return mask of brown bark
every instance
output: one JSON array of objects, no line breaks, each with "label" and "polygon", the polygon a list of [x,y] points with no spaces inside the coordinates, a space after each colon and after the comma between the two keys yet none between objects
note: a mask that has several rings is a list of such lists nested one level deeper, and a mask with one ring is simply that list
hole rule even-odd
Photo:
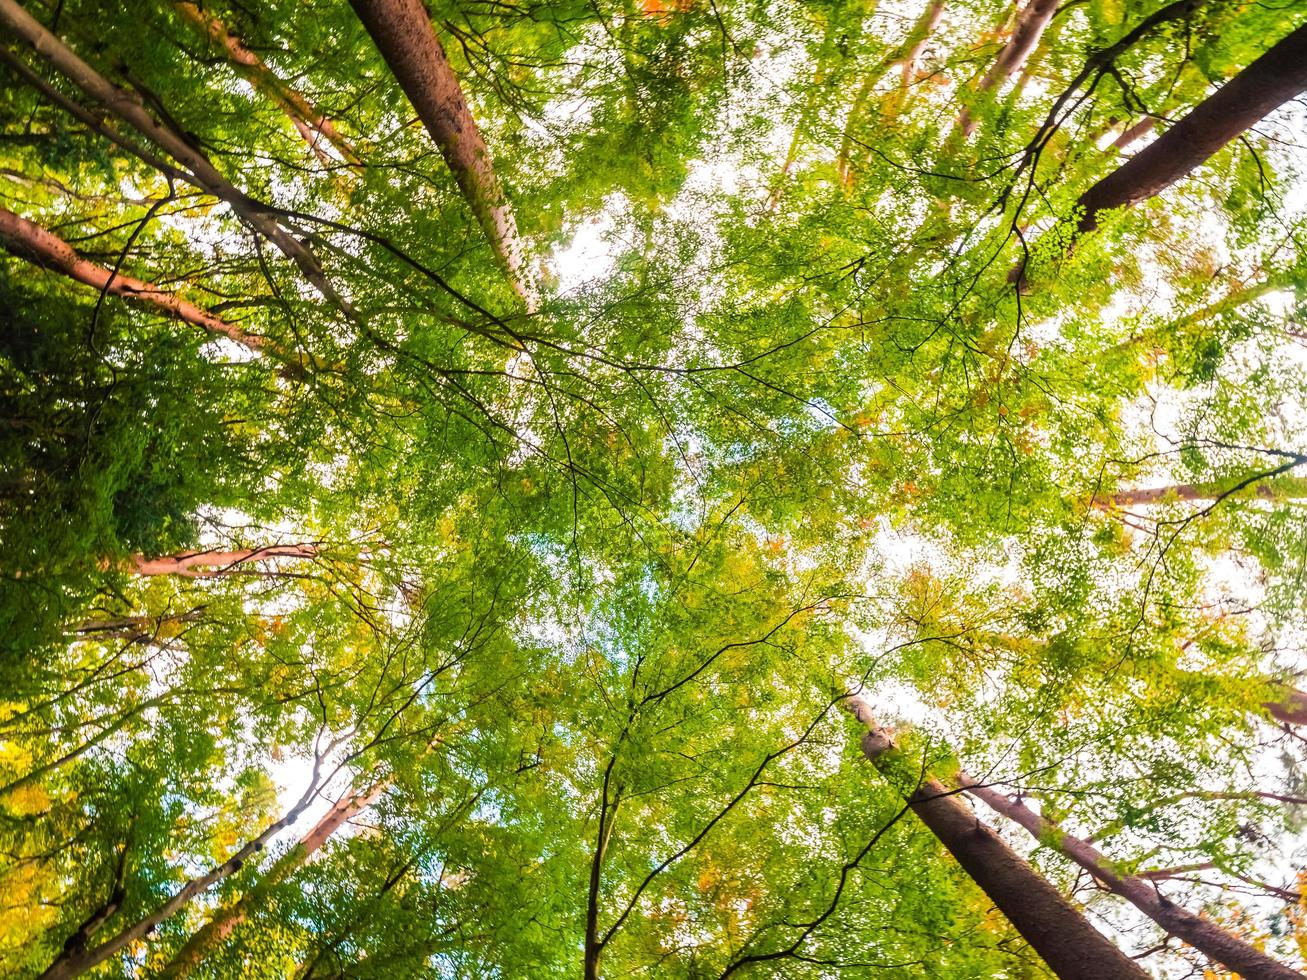
[{"label": "brown bark", "polygon": [[1286,687],[1283,696],[1275,701],[1264,702],[1263,706],[1274,719],[1285,724],[1298,725],[1307,725],[1307,693]]},{"label": "brown bark", "polygon": [[[1141,506],[1174,501],[1184,501],[1189,502],[1215,500],[1229,494],[1230,484],[1205,483],[1201,484],[1179,484],[1161,487],[1124,490],[1116,492],[1105,499],[1096,499],[1094,503],[1098,508]],[[1270,500],[1298,499],[1307,497],[1307,481],[1291,477],[1283,477],[1256,484],[1237,492],[1236,496]]]},{"label": "brown bark", "polygon": [[173,293],[146,282],[110,270],[84,259],[68,244],[49,231],[5,209],[0,206],[0,243],[7,251],[106,293],[152,307],[213,334],[223,336],[252,351],[279,353],[265,337],[251,334],[194,305]]},{"label": "brown bark", "polygon": [[[1087,922],[1083,914],[981,821],[956,792],[928,776],[906,798],[909,806],[1059,978],[1066,980],[1143,980],[1148,974]],[[864,753],[878,769],[886,765],[896,749],[888,732],[880,727],[866,702],[853,696],[842,703],[868,730],[861,741]]]},{"label": "brown bark", "polygon": [[[977,92],[982,93],[1001,87],[1003,83],[1022,67],[1039,42],[1058,5],[1057,0],[1030,0],[1027,6],[1022,10],[1012,35],[994,63],[976,86]],[[957,126],[964,138],[969,138],[975,131],[977,124],[965,106],[957,119]]]},{"label": "brown bark", "polygon": [[493,169],[490,154],[472,116],[463,93],[421,0],[351,0],[352,5],[452,172],[460,190],[506,270],[511,285],[530,314],[539,308],[538,288],[529,271],[525,248],[518,234],[513,212]]},{"label": "brown bark", "polygon": [[239,215],[297,265],[307,280],[326,298],[344,312],[351,313],[350,308],[330,284],[309,247],[282,228],[265,207],[238,189],[219,172],[204,154],[167,126],[157,121],[136,97],[114,85],[94,70],[56,36],[37,21],[15,0],[0,0],[0,25],[29,45],[80,90],[111,113],[165,150],[190,172],[188,177],[201,189],[226,203]]},{"label": "brown bark", "polygon": [[1176,936],[1214,961],[1238,973],[1246,980],[1302,980],[1303,975],[1276,961],[1212,922],[1174,904],[1162,895],[1155,884],[1139,876],[1116,873],[1108,859],[1089,843],[1066,833],[1056,824],[1026,807],[1019,799],[1012,799],[960,772],[957,784],[1000,813],[1022,826],[1043,844],[1054,848],[1088,872],[1107,889],[1128,901],[1162,928],[1167,934]]},{"label": "brown bark", "polygon": [[267,826],[259,835],[249,841],[227,860],[200,876],[189,880],[176,894],[150,913],[103,943],[89,949],[78,943],[70,943],[37,980],[70,980],[91,970],[131,944],[145,938],[160,924],[188,904],[192,898],[241,869],[246,861],[259,852],[275,834],[295,821],[316,795],[318,784],[316,768],[314,776],[304,794],[283,817]]},{"label": "brown bark", "polygon": [[1083,210],[1077,233],[1093,232],[1103,211],[1131,206],[1154,196],[1207,161],[1215,153],[1281,105],[1307,90],[1307,24],[1285,37],[1131,159],[1087,190],[1077,202]]},{"label": "brown bark", "polygon": [[318,557],[324,548],[320,543],[308,542],[229,551],[210,550],[191,552],[153,558],[138,555],[130,559],[129,569],[140,576],[175,575],[190,577],[217,577],[241,565],[281,558],[310,559]]},{"label": "brown bark", "polygon": [[181,15],[202,30],[210,40],[222,50],[236,72],[258,91],[281,108],[297,131],[325,165],[334,162],[323,146],[324,140],[334,147],[345,161],[356,166],[361,162],[352,144],[339,133],[332,121],[321,113],[304,97],[281,80],[255,53],[251,51],[215,17],[190,0],[178,0],[173,6]]},{"label": "brown bark", "polygon": [[309,860],[341,826],[372,804],[390,784],[387,778],[338,800],[292,849],[278,859],[253,888],[235,902],[216,910],[207,922],[189,938],[159,975],[162,980],[172,980],[189,975],[207,956],[219,947],[246,919],[251,909],[261,900],[268,890],[286,880]]},{"label": "brown bark", "polygon": [[1111,147],[1119,151],[1127,147],[1138,139],[1155,129],[1156,121],[1153,117],[1147,117],[1124,130],[1112,143]]}]

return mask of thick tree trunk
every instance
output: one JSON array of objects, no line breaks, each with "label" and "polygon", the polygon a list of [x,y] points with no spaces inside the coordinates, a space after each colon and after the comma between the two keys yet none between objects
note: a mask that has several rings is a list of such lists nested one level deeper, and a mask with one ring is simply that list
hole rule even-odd
[{"label": "thick tree trunk", "polygon": [[324,845],[339,828],[373,803],[389,785],[389,780],[382,780],[368,788],[347,795],[335,803],[310,831],[304,835],[296,845],[273,864],[254,887],[234,903],[219,908],[204,926],[194,933],[158,976],[163,980],[172,980],[187,976],[211,953],[218,948],[247,917],[251,908],[272,888],[288,879],[293,873],[305,865],[311,856]]},{"label": "thick tree trunk", "polygon": [[350,0],[353,7],[450,168],[463,195],[507,271],[510,282],[529,313],[539,308],[539,297],[511,208],[494,172],[490,154],[472,116],[460,86],[421,0]]},{"label": "thick tree trunk", "polygon": [[98,946],[89,949],[81,943],[70,943],[37,980],[70,980],[93,969],[133,943],[145,938],[160,924],[185,906],[196,896],[242,868],[245,862],[262,850],[269,840],[284,828],[292,824],[310,804],[317,792],[318,783],[316,768],[314,778],[303,795],[287,813],[242,847],[226,861],[212,868],[202,876],[190,880],[173,896],[152,912]]},{"label": "thick tree trunk", "polygon": [[1154,196],[1197,167],[1276,108],[1307,90],[1307,24],[1284,38],[1123,165],[1086,191],[1078,201],[1083,213],[1077,231],[1083,233],[1096,229],[1101,212],[1133,205]]},{"label": "thick tree trunk", "polygon": [[1263,706],[1274,719],[1285,724],[1298,725],[1307,725],[1307,693],[1290,688],[1285,688],[1284,694],[1279,700],[1264,702]]},{"label": "thick tree trunk", "polygon": [[312,150],[325,165],[335,162],[322,145],[324,140],[334,147],[347,163],[358,165],[360,160],[352,144],[339,133],[330,119],[317,110],[308,100],[281,80],[255,53],[251,51],[215,17],[190,0],[178,0],[173,6],[183,17],[197,26],[223,53],[238,74],[281,109]]},{"label": "thick tree trunk", "polygon": [[238,189],[219,172],[202,152],[153,117],[137,98],[107,81],[14,0],[0,0],[0,26],[33,48],[82,92],[166,151],[188,170],[197,187],[223,201],[297,265],[307,280],[326,298],[345,313],[352,314],[351,309],[330,284],[312,251],[278,224],[263,206]]},{"label": "thick tree trunk", "polygon": [[7,251],[87,285],[112,295],[144,304],[213,334],[222,336],[252,351],[282,354],[274,348],[266,338],[248,333],[170,292],[146,282],[110,270],[84,259],[68,244],[49,231],[0,207],[0,243]]},{"label": "thick tree trunk", "polygon": [[1087,842],[1065,833],[1056,824],[1031,810],[1022,803],[979,783],[961,772],[956,780],[960,786],[995,810],[1022,826],[1043,844],[1053,847],[1089,873],[1109,890],[1124,898],[1159,925],[1167,934],[1176,936],[1214,961],[1238,973],[1246,980],[1302,980],[1303,975],[1274,960],[1215,924],[1172,903],[1161,894],[1154,883],[1140,877],[1115,873],[1108,859]]},{"label": "thick tree trunk", "polygon": [[[1058,7],[1058,0],[1031,0],[1020,15],[1012,35],[989,70],[977,85],[976,90],[981,94],[1000,87],[1003,83],[1022,67],[1035,48]],[[956,125],[964,138],[969,138],[975,131],[977,123],[965,107],[958,117]]]},{"label": "thick tree trunk", "polygon": [[[1061,980],[1142,980],[1148,976],[1138,965],[1089,924],[1080,911],[976,816],[958,794],[932,778],[926,778],[906,797],[909,806]],[[889,732],[879,727],[869,705],[860,698],[850,697],[843,704],[868,730],[861,741],[864,754],[879,768],[884,767],[895,751]]]},{"label": "thick tree trunk", "polygon": [[304,559],[317,558],[324,548],[320,543],[308,542],[229,551],[208,550],[151,558],[139,554],[130,560],[129,570],[141,576],[176,575],[191,577],[217,577],[241,565],[281,558]]}]

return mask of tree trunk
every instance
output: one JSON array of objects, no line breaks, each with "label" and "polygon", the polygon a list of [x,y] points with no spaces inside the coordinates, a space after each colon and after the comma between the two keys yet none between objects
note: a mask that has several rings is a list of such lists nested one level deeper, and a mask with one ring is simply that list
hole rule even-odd
[{"label": "tree trunk", "polygon": [[317,768],[307,790],[287,813],[242,847],[226,861],[212,868],[202,876],[190,880],[173,896],[155,910],[102,944],[89,949],[78,943],[68,944],[52,964],[39,976],[37,980],[67,980],[84,974],[136,941],[142,940],[160,924],[188,904],[191,899],[242,868],[245,862],[263,849],[267,842],[281,830],[295,821],[314,798],[318,787]]},{"label": "tree trunk", "polygon": [[1078,234],[1095,230],[1101,212],[1133,205],[1154,196],[1197,167],[1276,108],[1307,90],[1307,24],[1285,37],[1130,160],[1087,190],[1077,202],[1084,212],[1078,226]]},{"label": "tree trunk", "polygon": [[0,206],[0,243],[7,251],[108,294],[148,305],[213,334],[222,336],[252,351],[275,353],[285,358],[284,353],[276,350],[265,337],[250,334],[172,293],[146,282],[110,270],[84,259],[68,244],[49,231]]},{"label": "tree trunk", "polygon": [[1238,973],[1246,980],[1302,980],[1303,975],[1272,959],[1219,926],[1172,903],[1161,894],[1155,884],[1137,876],[1121,875],[1114,871],[1109,860],[1090,844],[1063,832],[1056,824],[1026,807],[1020,800],[1013,800],[960,772],[957,782],[966,791],[1028,830],[1040,843],[1053,847],[1089,873],[1109,890],[1124,898],[1160,926],[1167,934],[1176,936],[1214,961]]},{"label": "tree trunk", "polygon": [[[1234,484],[1204,483],[1200,484],[1180,484],[1161,487],[1125,490],[1114,493],[1105,500],[1096,500],[1094,505],[1100,508],[1148,505],[1173,501],[1196,501],[1213,500],[1227,495]],[[1307,498],[1307,479],[1284,476],[1264,481],[1237,492],[1233,496],[1246,498],[1251,497],[1270,501]]]},{"label": "tree trunk", "polygon": [[421,0],[351,0],[351,4],[450,168],[462,194],[489,239],[494,251],[508,272],[508,280],[530,314],[536,312],[540,302],[536,283],[530,274],[524,246],[518,234],[514,215],[494,172],[490,154],[472,116],[460,86]]},{"label": "tree trunk", "polygon": [[162,980],[172,980],[189,975],[207,956],[219,947],[246,918],[250,910],[269,890],[287,879],[296,871],[345,823],[374,802],[390,784],[388,778],[337,801],[309,832],[289,851],[278,859],[253,888],[234,903],[217,909],[208,922],[192,935],[159,975]]},{"label": "tree trunk", "polygon": [[322,145],[324,139],[335,148],[346,162],[359,166],[360,159],[352,144],[337,131],[332,121],[321,113],[305,98],[277,77],[258,56],[247,48],[215,17],[207,13],[191,0],[178,0],[173,6],[183,17],[199,27],[224,54],[236,72],[254,88],[275,103],[285,114],[312,150],[325,165],[335,162]]},{"label": "tree trunk", "polygon": [[130,560],[129,569],[140,576],[177,575],[192,577],[217,577],[242,564],[265,561],[280,558],[309,559],[319,557],[324,547],[319,543],[308,542],[229,551],[207,550],[153,558],[137,555]]},{"label": "tree trunk", "polygon": [[1307,693],[1286,687],[1284,694],[1279,700],[1264,702],[1263,705],[1274,719],[1285,724],[1298,725],[1307,725]]},{"label": "tree trunk", "polygon": [[[983,93],[1000,87],[1014,73],[1020,69],[1037,45],[1058,6],[1057,0],[1031,0],[1019,17],[1012,35],[989,70],[977,85],[976,92]],[[970,137],[978,125],[965,106],[959,116],[956,124],[964,139]]]},{"label": "tree trunk", "polygon": [[352,315],[352,309],[334,290],[309,247],[282,228],[266,208],[235,187],[214,167],[205,154],[153,117],[135,97],[112,84],[93,69],[14,0],[0,0],[0,25],[32,47],[82,92],[165,150],[187,169],[196,186],[223,201],[297,265],[303,275],[325,298],[348,315]]},{"label": "tree trunk", "polygon": [[901,84],[895,95],[895,104],[888,116],[897,114],[911,82],[917,61],[931,34],[942,19],[947,0],[932,0],[901,44],[886,55],[866,77],[856,96],[842,135],[841,145],[837,157],[837,173],[841,183],[847,190],[852,181],[850,158],[854,141],[853,132],[866,116],[865,108],[875,86],[894,65],[901,62]]},{"label": "tree trunk", "polygon": [[[1061,980],[1143,980],[1148,974],[1090,925],[1081,912],[1016,853],[963,802],[957,791],[951,791],[934,778],[925,778],[906,798],[909,806]],[[878,726],[867,702],[852,696],[842,703],[868,730],[861,742],[864,754],[881,770],[897,751],[887,731]]]}]

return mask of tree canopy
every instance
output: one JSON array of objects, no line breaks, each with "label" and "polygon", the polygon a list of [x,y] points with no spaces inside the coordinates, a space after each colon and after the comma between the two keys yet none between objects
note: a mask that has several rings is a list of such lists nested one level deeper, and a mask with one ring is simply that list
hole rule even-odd
[{"label": "tree canopy", "polygon": [[0,974],[41,978],[1053,977],[1295,977],[1307,964],[1307,5],[1226,0],[267,0],[0,0]]}]

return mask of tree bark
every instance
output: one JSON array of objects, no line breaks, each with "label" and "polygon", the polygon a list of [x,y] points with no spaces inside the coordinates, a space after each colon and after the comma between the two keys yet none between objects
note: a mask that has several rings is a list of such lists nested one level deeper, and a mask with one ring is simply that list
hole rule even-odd
[{"label": "tree bark", "polygon": [[[977,85],[976,89],[980,94],[999,87],[1013,74],[1021,68],[1037,45],[1058,6],[1057,0],[1030,0],[1029,4],[1022,10],[1012,35],[994,63]],[[964,139],[972,135],[978,125],[965,106],[960,113],[956,124]]]},{"label": "tree bark", "polygon": [[189,903],[191,899],[242,868],[245,862],[260,851],[275,834],[295,821],[316,795],[318,785],[317,768],[306,792],[283,817],[269,825],[257,836],[249,841],[225,862],[212,868],[202,876],[190,880],[173,896],[149,914],[102,944],[89,949],[77,943],[67,945],[51,965],[39,976],[37,980],[69,980],[91,970],[134,942],[145,938],[161,923]]},{"label": "tree bark", "polygon": [[1286,687],[1283,697],[1275,701],[1264,702],[1263,705],[1274,719],[1285,724],[1298,725],[1307,725],[1307,693],[1294,689]]},{"label": "tree bark", "polygon": [[514,214],[494,172],[490,154],[472,116],[463,93],[421,0],[351,0],[352,6],[450,168],[460,190],[506,270],[511,285],[530,314],[536,312],[540,303],[537,286],[529,271],[525,248],[518,234]]},{"label": "tree bark", "polygon": [[282,81],[255,53],[251,51],[214,16],[204,11],[193,0],[178,0],[173,6],[181,15],[199,28],[221,50],[236,72],[283,111],[310,148],[325,165],[335,162],[322,145],[323,139],[333,146],[347,163],[359,165],[361,161],[353,145],[339,133],[330,119],[317,110],[306,98]]},{"label": "tree bark", "polygon": [[844,129],[837,157],[837,173],[842,185],[847,189],[852,183],[850,160],[854,140],[853,131],[865,116],[865,107],[875,86],[895,64],[901,62],[901,82],[895,97],[896,101],[891,115],[897,114],[911,82],[917,61],[931,34],[938,25],[943,16],[947,0],[932,0],[901,44],[884,57],[873,71],[868,74],[857,94]]},{"label": "tree bark", "polygon": [[129,569],[140,576],[177,575],[192,577],[217,577],[243,564],[280,558],[311,559],[319,556],[324,548],[320,543],[309,542],[229,551],[207,550],[153,558],[137,555],[130,559]]},{"label": "tree bark", "polygon": [[86,95],[166,151],[188,170],[196,186],[224,202],[298,266],[303,275],[325,298],[348,315],[353,311],[331,286],[311,249],[280,226],[266,208],[238,189],[215,168],[206,155],[152,116],[136,97],[108,82],[14,0],[0,0],[0,26],[29,45]]},{"label": "tree bark", "polygon": [[969,793],[1026,829],[1041,843],[1054,848],[1085,870],[1112,892],[1124,898],[1161,927],[1167,934],[1176,936],[1214,961],[1238,973],[1246,980],[1302,980],[1303,975],[1267,956],[1214,923],[1174,904],[1164,897],[1153,883],[1137,876],[1117,874],[1108,859],[1087,842],[1066,833],[1056,824],[1031,810],[1022,803],[979,783],[964,773],[958,773],[957,783]]},{"label": "tree bark", "polygon": [[[981,822],[956,792],[928,776],[906,798],[909,806],[1061,980],[1143,980],[1148,974],[1087,922],[1083,914],[1006,844],[993,830]],[[859,697],[850,697],[841,703],[868,729],[861,742],[864,754],[881,770],[897,751],[888,731],[878,725],[869,705]]]},{"label": "tree bark", "polygon": [[108,294],[146,305],[216,335],[222,336],[252,351],[274,353],[284,358],[284,352],[279,351],[264,337],[252,334],[155,285],[107,269],[81,257],[71,246],[49,231],[0,206],[0,243],[7,251]]},{"label": "tree bark", "polygon": [[218,948],[247,917],[251,908],[272,888],[286,880],[309,860],[341,826],[372,804],[386,789],[391,781],[384,779],[363,790],[347,795],[335,803],[310,831],[306,833],[292,849],[278,859],[260,879],[256,885],[233,904],[219,908],[204,925],[192,935],[159,975],[162,980],[174,980],[187,976],[211,953]]},{"label": "tree bark", "polygon": [[1076,232],[1087,233],[1098,228],[1098,218],[1104,211],[1131,206],[1158,194],[1197,167],[1276,108],[1307,90],[1307,24],[1284,38],[1114,172],[1088,189],[1077,202],[1084,211]]},{"label": "tree bark", "polygon": [[[1096,500],[1094,505],[1100,508],[1148,505],[1173,501],[1202,501],[1220,498],[1229,493],[1231,484],[1204,483],[1200,484],[1180,484],[1161,487],[1124,490],[1112,494],[1105,500]],[[1246,498],[1251,497],[1269,501],[1307,498],[1307,480],[1293,477],[1279,477],[1245,488],[1233,495]]]}]

